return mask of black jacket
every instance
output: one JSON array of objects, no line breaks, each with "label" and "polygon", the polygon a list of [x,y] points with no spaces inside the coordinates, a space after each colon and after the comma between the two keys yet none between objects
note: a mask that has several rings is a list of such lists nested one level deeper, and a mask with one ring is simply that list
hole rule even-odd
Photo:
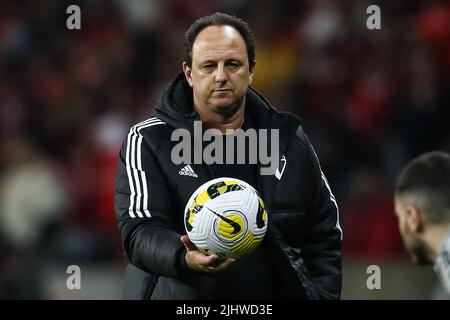
[{"label": "black jacket", "polygon": [[[121,148],[115,184],[115,209],[125,252],[128,260],[125,283],[125,298],[136,299],[207,299],[212,277],[189,272],[184,263],[184,246],[179,239],[181,234],[185,234],[183,219],[184,206],[191,195],[201,184],[215,177],[214,166],[199,164],[190,164],[198,177],[179,174],[184,165],[174,165],[171,160],[171,149],[179,142],[170,140],[172,131],[177,128],[185,128],[192,131],[194,121],[199,120],[198,115],[192,108],[192,91],[181,73],[169,86],[154,110],[153,117],[132,127]],[[339,215],[335,199],[320,166],[316,155],[297,117],[276,110],[258,93],[250,87],[246,96],[246,113],[251,113],[257,128],[279,129],[280,143],[280,155],[284,155],[286,162],[280,181],[273,175],[258,175],[258,189],[268,209],[269,224],[265,239],[265,247],[271,259],[277,297],[285,299],[339,299],[341,290],[341,246],[342,234],[339,224]]]}]

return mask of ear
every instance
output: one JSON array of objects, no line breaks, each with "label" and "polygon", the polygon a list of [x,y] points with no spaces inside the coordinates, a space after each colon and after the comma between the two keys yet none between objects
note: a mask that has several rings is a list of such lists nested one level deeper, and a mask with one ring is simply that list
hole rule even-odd
[{"label": "ear", "polygon": [[183,71],[186,78],[191,88],[193,87],[192,74],[192,69],[188,66],[186,62],[183,62]]},{"label": "ear", "polygon": [[255,67],[255,65],[249,69],[249,74],[250,72],[249,77],[249,84],[251,84],[253,80],[254,71]]},{"label": "ear", "polygon": [[422,231],[424,224],[424,222],[421,215],[419,211],[416,207],[410,206],[409,206],[405,208],[405,216],[406,222],[408,225],[411,231],[418,233]]}]

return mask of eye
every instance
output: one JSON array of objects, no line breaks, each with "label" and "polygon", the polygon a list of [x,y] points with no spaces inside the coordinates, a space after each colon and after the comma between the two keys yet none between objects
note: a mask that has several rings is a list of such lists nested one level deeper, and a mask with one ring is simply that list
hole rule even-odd
[{"label": "eye", "polygon": [[202,68],[204,71],[209,72],[213,71],[215,67],[215,65],[211,63],[209,63],[204,65],[203,64]]},{"label": "eye", "polygon": [[240,67],[241,64],[239,62],[235,61],[229,61],[231,62],[227,62],[227,67],[230,69],[234,70]]}]

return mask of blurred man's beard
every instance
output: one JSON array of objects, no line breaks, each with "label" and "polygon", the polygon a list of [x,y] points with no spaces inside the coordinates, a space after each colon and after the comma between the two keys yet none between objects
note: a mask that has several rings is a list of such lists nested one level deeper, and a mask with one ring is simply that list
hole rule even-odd
[{"label": "blurred man's beard", "polygon": [[413,241],[409,245],[409,251],[411,255],[414,262],[418,265],[429,265],[434,263],[431,258],[432,254],[431,250],[427,244],[423,241],[419,239],[412,239]]}]

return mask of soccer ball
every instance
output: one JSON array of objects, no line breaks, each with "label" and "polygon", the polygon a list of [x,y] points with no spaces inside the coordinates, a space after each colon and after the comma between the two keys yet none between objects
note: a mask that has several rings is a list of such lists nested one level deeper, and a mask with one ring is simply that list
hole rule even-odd
[{"label": "soccer ball", "polygon": [[238,179],[222,177],[207,182],[200,186],[192,195],[186,205],[184,217],[185,226],[188,236],[201,252],[208,254],[214,253],[220,257],[232,257],[241,258],[252,252],[262,241],[267,229],[268,218],[266,209],[263,201],[256,190],[249,184]]}]

